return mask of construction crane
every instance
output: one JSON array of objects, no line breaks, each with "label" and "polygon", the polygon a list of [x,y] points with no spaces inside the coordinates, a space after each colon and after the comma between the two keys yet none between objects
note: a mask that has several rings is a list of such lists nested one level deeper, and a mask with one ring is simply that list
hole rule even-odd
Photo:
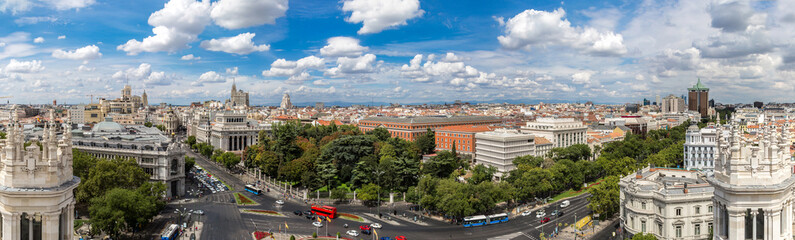
[{"label": "construction crane", "polygon": [[94,94],[88,94],[84,96],[90,96],[90,104],[93,104]]}]

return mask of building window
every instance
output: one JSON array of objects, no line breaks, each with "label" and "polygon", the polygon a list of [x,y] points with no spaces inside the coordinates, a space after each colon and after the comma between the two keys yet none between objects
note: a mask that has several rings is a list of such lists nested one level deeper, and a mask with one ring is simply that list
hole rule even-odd
[{"label": "building window", "polygon": [[646,210],[644,209],[646,209],[646,203],[644,202],[641,203],[642,209]]},{"label": "building window", "polygon": [[682,210],[681,208],[677,208],[675,211],[675,215],[677,216],[681,216],[681,210]]},{"label": "building window", "polygon": [[694,234],[697,236],[701,234],[700,228],[700,224],[695,224],[694,227]]},{"label": "building window", "polygon": [[713,225],[712,223],[708,223],[708,232],[713,232],[714,235],[713,229]]},{"label": "building window", "polygon": [[641,232],[645,233],[646,231],[646,222],[647,221],[643,220],[641,222]]},{"label": "building window", "polygon": [[682,227],[680,224],[679,226],[675,226],[675,235],[677,238],[681,238],[682,236]]},{"label": "building window", "polygon": [[635,229],[635,226],[634,217],[630,217],[631,228]]},{"label": "building window", "polygon": [[708,213],[712,213],[713,211],[713,206],[709,205],[711,206],[708,206]]},{"label": "building window", "polygon": [[663,232],[662,223],[659,223],[658,221],[657,226],[657,232],[659,235],[663,235]]},{"label": "building window", "polygon": [[696,206],[695,209],[695,214],[700,214],[700,206]]}]

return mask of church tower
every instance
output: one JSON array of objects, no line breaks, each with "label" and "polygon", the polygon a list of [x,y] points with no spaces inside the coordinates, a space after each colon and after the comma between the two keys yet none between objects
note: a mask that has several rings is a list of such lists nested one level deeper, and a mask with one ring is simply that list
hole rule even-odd
[{"label": "church tower", "polygon": [[70,127],[65,128],[63,138],[59,140],[56,134],[53,110],[49,110],[49,122],[45,125],[40,148],[36,143],[24,148],[25,139],[22,127],[13,115],[11,120],[7,127],[7,139],[0,140],[0,221],[2,225],[1,239],[40,239],[49,240],[72,239],[75,200],[72,191],[78,186],[80,179],[74,176],[72,170],[72,148]]},{"label": "church tower", "polygon": [[148,105],[148,97],[145,91],[146,90],[144,90],[141,96],[142,100],[142,103],[143,107],[147,107]]},{"label": "church tower", "polygon": [[756,136],[744,136],[738,127],[731,126],[731,136],[726,136],[719,128],[717,132],[718,150],[715,166],[714,175],[706,180],[714,187],[713,206],[714,240],[728,240],[751,239],[764,240],[793,239],[793,213],[795,178],[791,156],[789,152],[789,135],[788,131],[765,126]]}]

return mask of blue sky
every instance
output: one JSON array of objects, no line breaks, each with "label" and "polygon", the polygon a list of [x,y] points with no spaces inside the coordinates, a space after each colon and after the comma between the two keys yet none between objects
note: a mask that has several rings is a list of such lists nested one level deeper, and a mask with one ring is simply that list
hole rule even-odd
[{"label": "blue sky", "polygon": [[234,80],[240,89],[250,91],[253,104],[277,104],[284,92],[290,93],[294,102],[336,101],[417,103],[447,101],[554,100],[620,103],[681,93],[699,77],[713,90],[711,94],[718,102],[793,101],[786,96],[793,90],[792,40],[795,17],[791,1],[762,2],[748,1],[490,1],[362,0],[325,1],[271,0],[164,1],[44,0],[0,0],[0,49],[0,95],[13,95],[12,103],[47,103],[54,99],[66,103],[87,103],[90,94],[116,98],[127,81],[138,95],[145,88],[152,102],[184,103],[214,99],[224,101]]}]

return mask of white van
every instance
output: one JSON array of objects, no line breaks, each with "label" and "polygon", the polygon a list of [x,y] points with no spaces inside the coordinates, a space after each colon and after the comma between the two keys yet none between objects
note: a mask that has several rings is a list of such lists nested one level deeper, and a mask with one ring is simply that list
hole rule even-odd
[{"label": "white van", "polygon": [[570,201],[568,200],[566,200],[562,202],[560,206],[562,208],[564,208],[570,205]]}]

